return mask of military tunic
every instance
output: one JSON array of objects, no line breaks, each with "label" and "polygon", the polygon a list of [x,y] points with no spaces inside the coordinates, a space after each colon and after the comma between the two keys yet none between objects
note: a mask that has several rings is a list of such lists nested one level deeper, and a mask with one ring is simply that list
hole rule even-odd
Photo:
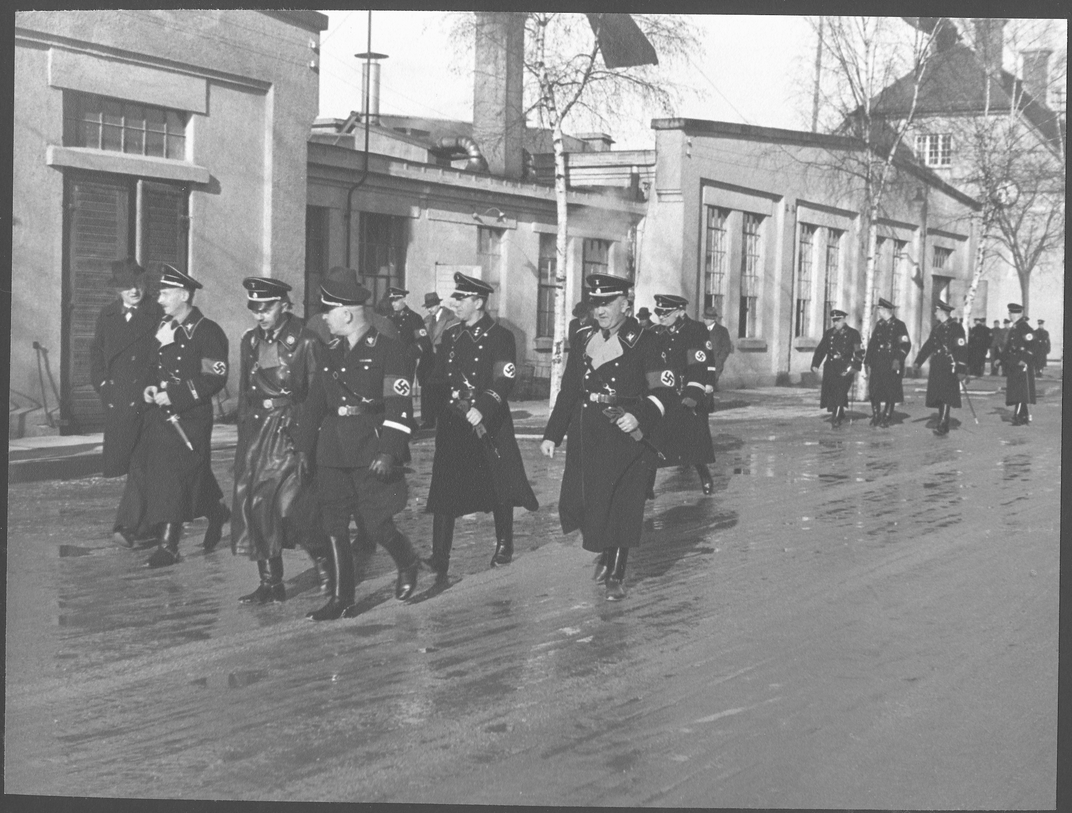
[{"label": "military tunic", "polygon": [[859,372],[862,365],[862,341],[859,332],[855,329],[846,325],[841,329],[832,327],[825,332],[813,355],[811,366],[817,368],[824,359],[820,399],[820,406],[833,413],[838,407],[848,407],[848,393],[854,377],[846,372],[851,369]]},{"label": "military tunic", "polygon": [[[709,369],[712,345],[706,326],[683,315],[678,321],[656,333],[662,366],[674,372],[677,398],[670,400],[666,414],[653,433],[652,442],[665,456],[658,466],[706,464],[714,461],[715,457],[708,419],[707,385],[713,386],[715,375]],[[689,397],[697,403],[694,408],[686,407],[681,401]]]},{"label": "military tunic", "polygon": [[433,346],[423,319],[407,306],[397,311],[392,310],[387,316],[395,326],[398,332],[398,337],[413,361],[414,366],[418,359],[433,355]]},{"label": "military tunic", "polygon": [[1025,318],[1021,317],[1010,328],[1006,337],[1003,359],[1006,375],[1006,406],[1021,403],[1036,404],[1035,381],[1035,362],[1037,346],[1037,336]]},{"label": "military tunic", "polygon": [[285,312],[270,339],[259,326],[247,331],[241,339],[238,420],[238,438],[235,455],[231,539],[232,552],[246,554],[253,560],[277,557],[284,547],[293,548],[298,540],[287,536],[297,530],[284,529],[284,518],[297,518],[302,501],[298,497],[307,483],[302,482],[294,437],[317,368],[317,354],[322,346],[318,337],[304,326],[303,319]]},{"label": "military tunic", "polygon": [[966,370],[966,341],[962,325],[949,319],[936,324],[927,340],[920,349],[914,363],[918,368],[928,357],[932,357],[929,369],[925,405],[929,407],[938,407],[942,405],[959,408],[961,404],[959,379],[956,373]]},{"label": "military tunic", "polygon": [[[356,509],[372,542],[388,545],[397,534],[392,517],[405,508],[408,495],[406,481],[398,465],[407,455],[412,409],[410,363],[402,343],[382,335],[371,325],[351,349],[345,337],[334,339],[322,354],[303,416],[296,429],[298,449],[316,457],[318,494],[323,513],[323,529],[330,535],[347,539],[351,513]],[[369,471],[370,465],[381,453],[390,455],[397,467],[385,483]]]},{"label": "military tunic", "polygon": [[904,366],[911,347],[911,341],[905,323],[894,316],[887,320],[879,320],[875,325],[868,341],[864,362],[869,367],[869,380],[870,400],[874,403],[885,402],[893,405],[904,402],[903,383]]},{"label": "military tunic", "polygon": [[[435,377],[446,382],[450,392],[449,405],[438,414],[434,459],[426,511],[455,517],[476,512],[491,512],[498,506],[521,506],[534,512],[539,506],[527,477],[515,436],[508,400],[516,379],[516,353],[514,335],[485,313],[474,325],[456,324],[445,331],[437,360]],[[483,439],[465,417],[470,405],[481,413],[486,434]]]},{"label": "military tunic", "polygon": [[640,545],[646,492],[656,466],[656,453],[621,430],[602,410],[612,407],[622,408],[636,417],[643,437],[648,439],[673,402],[678,401],[676,375],[662,360],[658,339],[629,316],[615,333],[604,339],[598,326],[585,326],[576,333],[577,349],[569,355],[558,395],[543,436],[557,445],[567,436],[566,459],[559,500],[559,515],[564,534],[581,529],[583,549],[597,553],[612,547],[635,547]]},{"label": "military tunic", "polygon": [[133,449],[142,425],[142,416],[147,406],[143,398],[144,388],[153,382],[151,360],[155,342],[154,337],[161,314],[159,304],[144,297],[133,311],[129,322],[125,317],[122,301],[116,301],[104,306],[98,316],[93,341],[90,349],[91,381],[101,400],[104,420],[103,477],[114,477],[127,475]]},{"label": "military tunic", "polygon": [[[223,495],[211,468],[211,437],[213,422],[213,396],[225,386],[228,373],[228,340],[219,325],[205,317],[197,307],[193,307],[181,324],[171,320],[173,339],[163,345],[158,337],[154,341],[152,383],[168,394],[171,404],[165,407],[147,404],[145,424],[134,450],[127,487],[135,492],[124,496],[117,522],[130,529],[164,523],[181,523],[213,513]],[[189,450],[168,417],[175,416],[194,449]],[[164,318],[161,328],[170,320]]]}]

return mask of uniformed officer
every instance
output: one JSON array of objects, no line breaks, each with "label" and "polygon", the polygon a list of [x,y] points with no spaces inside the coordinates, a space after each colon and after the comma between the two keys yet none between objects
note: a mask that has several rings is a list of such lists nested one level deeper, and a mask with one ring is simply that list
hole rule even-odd
[{"label": "uniformed officer", "polygon": [[858,331],[846,324],[847,312],[833,308],[830,313],[833,326],[826,330],[813,355],[810,371],[817,374],[819,365],[823,363],[820,406],[832,414],[832,427],[839,427],[844,419],[848,400],[848,393],[853,381],[854,374],[861,369],[863,356],[862,340]]},{"label": "uniformed officer", "polygon": [[950,408],[961,408],[959,374],[966,372],[966,338],[961,324],[948,317],[954,307],[941,300],[936,300],[934,313],[938,321],[927,340],[921,347],[914,364],[917,369],[928,357],[932,357],[929,369],[925,406],[939,409],[935,434],[941,436],[948,434],[950,427]]},{"label": "uniformed officer", "polygon": [[210,521],[202,543],[206,551],[214,549],[231,512],[221,501],[223,495],[211,468],[212,397],[223,388],[228,376],[228,340],[218,324],[206,318],[193,303],[194,291],[203,287],[199,281],[165,263],[160,276],[158,301],[164,313],[154,338],[152,383],[143,389],[143,401],[149,405],[145,415],[145,424],[134,450],[128,486],[136,489],[129,503],[141,522],[124,521],[125,527],[136,527],[140,524],[159,526],[158,543],[147,564],[151,567],[170,566],[180,560],[178,547],[184,523],[198,517],[206,516]]},{"label": "uniformed officer", "polygon": [[625,597],[624,578],[629,548],[640,546],[646,489],[656,466],[657,451],[648,439],[673,402],[679,402],[676,375],[663,361],[658,340],[628,315],[629,280],[605,274],[591,274],[585,279],[597,324],[583,328],[577,335],[578,351],[569,355],[558,395],[544,433],[540,451],[550,458],[568,432],[565,468],[560,491],[559,514],[564,534],[580,528],[583,549],[600,554],[594,579],[605,584],[605,599],[619,600]]},{"label": "uniformed officer", "polygon": [[241,338],[237,445],[235,454],[231,541],[232,552],[245,554],[257,562],[260,584],[253,592],[238,599],[245,605],[284,601],[282,548],[293,548],[300,539],[317,563],[322,581],[326,581],[328,552],[326,538],[309,528],[311,517],[301,515],[301,491],[311,485],[310,459],[296,448],[293,438],[316,371],[320,341],[289,309],[289,283],[267,277],[248,277],[242,281],[247,293],[247,306],[258,326],[247,331]]},{"label": "uniformed officer", "polygon": [[1006,406],[1014,406],[1012,426],[1028,426],[1030,421],[1028,404],[1036,404],[1035,383],[1035,363],[1038,341],[1036,333],[1032,330],[1023,313],[1023,307],[1017,303],[1009,303],[1008,307],[1010,326],[1006,337],[1003,355],[1006,378]]},{"label": "uniformed officer", "polygon": [[387,296],[392,311],[388,316],[397,328],[399,338],[403,345],[410,354],[415,365],[418,360],[426,355],[431,356],[433,352],[433,346],[422,317],[410,309],[404,298],[410,293],[408,290],[396,287],[388,287]]},{"label": "uniformed officer", "polygon": [[1044,328],[1045,319],[1038,319],[1035,332],[1036,344],[1036,372],[1038,376],[1042,376],[1042,371],[1047,365],[1048,355],[1052,349],[1049,331]]},{"label": "uniformed officer", "polygon": [[459,322],[446,330],[437,363],[437,376],[447,381],[451,393],[448,407],[439,413],[431,480],[425,512],[433,513],[432,554],[426,562],[440,581],[446,578],[456,517],[472,513],[493,512],[496,540],[491,567],[509,564],[513,555],[513,508],[518,505],[534,512],[539,506],[527,478],[516,439],[508,400],[516,379],[515,336],[485,312],[493,289],[487,282],[459,273],[454,274],[455,291],[451,295]]},{"label": "uniformed officer", "polygon": [[906,325],[894,315],[894,304],[885,298],[879,298],[877,308],[879,318],[873,327],[867,346],[864,362],[867,366],[872,416],[870,425],[888,429],[895,404],[904,402],[903,385],[903,375],[907,357],[912,345]]},{"label": "uniformed officer", "polygon": [[654,313],[664,329],[659,334],[659,349],[662,365],[674,372],[678,398],[671,402],[663,419],[655,430],[652,442],[665,456],[658,466],[693,465],[700,478],[703,494],[710,495],[713,490],[713,482],[708,466],[715,458],[708,420],[707,391],[713,387],[714,376],[709,369],[712,346],[708,330],[703,323],[689,318],[685,311],[689,301],[680,295],[656,294]]},{"label": "uniformed officer", "polygon": [[308,419],[300,421],[297,444],[300,451],[315,455],[318,493],[324,529],[329,536],[334,572],[333,593],[325,605],[307,616],[314,621],[331,620],[347,615],[354,602],[354,567],[349,538],[350,513],[355,512],[371,543],[381,545],[393,559],[398,571],[395,588],[396,600],[410,599],[416,587],[419,561],[408,539],[395,526],[393,517],[407,505],[407,485],[399,464],[405,458],[411,431],[412,408],[410,362],[401,343],[381,335],[370,324],[365,304],[371,294],[351,271],[329,275],[321,284],[321,300],[327,311],[327,323],[335,339],[327,348],[314,379],[308,401]]},{"label": "uniformed officer", "polygon": [[[104,422],[103,477],[116,477],[128,474],[134,446],[142,426],[142,415],[147,407],[142,397],[143,389],[151,382],[154,335],[161,313],[159,305],[146,297],[147,273],[134,259],[128,259],[112,262],[109,285],[118,297],[103,307],[98,316],[90,352],[90,375],[93,387],[101,398]],[[134,547],[136,540],[155,539],[155,528],[126,527],[124,519],[125,509],[121,502],[113,528],[114,540],[126,547]]]}]

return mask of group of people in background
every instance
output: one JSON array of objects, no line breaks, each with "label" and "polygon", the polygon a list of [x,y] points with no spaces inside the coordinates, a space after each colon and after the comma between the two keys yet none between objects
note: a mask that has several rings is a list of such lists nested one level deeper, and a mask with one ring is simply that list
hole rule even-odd
[{"label": "group of people in background", "polygon": [[[830,312],[832,327],[826,330],[812,357],[811,369],[814,374],[823,366],[820,406],[832,413],[832,424],[836,429],[844,422],[856,373],[866,365],[872,427],[889,428],[896,404],[904,402],[903,378],[907,371],[911,342],[906,325],[894,315],[895,305],[882,297],[876,305],[877,317],[865,350],[860,332],[846,324],[847,312],[835,308]],[[961,394],[968,375],[983,375],[986,347],[992,347],[990,337],[976,331],[974,345],[960,322],[951,317],[954,307],[939,299],[935,301],[934,316],[937,322],[912,363],[917,376],[921,365],[930,358],[925,405],[937,410],[933,433],[942,437],[950,432],[952,408],[961,408]],[[1049,336],[1043,328],[1032,329],[1018,303],[1008,303],[1008,326],[1000,336],[997,356],[1006,376],[1006,406],[1013,406],[1012,426],[1030,425],[1029,404],[1035,404],[1035,378],[1045,366],[1050,347]]]},{"label": "group of people in background", "polygon": [[[232,551],[256,562],[260,583],[238,601],[254,605],[285,601],[282,550],[303,547],[311,557],[326,604],[307,615],[316,622],[353,615],[362,559],[380,546],[397,566],[394,596],[403,602],[415,595],[421,563],[446,585],[456,517],[490,512],[495,531],[489,566],[504,567],[513,560],[514,508],[538,509],[515,436],[509,402],[517,376],[515,337],[488,314],[491,285],[457,272],[449,309],[436,292],[425,294],[423,319],[407,307],[405,288],[388,288],[382,309],[369,306],[370,292],[352,268],[333,267],[320,282],[321,312],[306,321],[293,314],[289,283],[267,276],[242,280],[253,326],[240,338],[234,492],[226,501],[211,469],[213,401],[228,379],[228,338],[193,302],[202,283],[172,266],[162,265],[153,302],[147,273],[131,259],[113,263],[110,284],[118,298],[101,311],[93,344],[91,373],[105,409],[104,476],[127,476],[113,528],[115,540],[128,548],[153,548],[146,565],[161,568],[180,562],[179,544],[185,524],[203,516],[209,521],[201,546],[211,552],[230,520]],[[708,418],[732,343],[715,307],[704,308],[702,323],[687,316],[688,300],[676,294],[656,294],[653,309],[633,312],[628,279],[593,273],[568,328],[568,363],[539,448],[548,458],[568,438],[558,511],[564,534],[580,529],[584,548],[597,555],[595,577],[611,602],[623,598],[628,551],[640,544],[643,515],[660,467],[694,467],[705,495],[714,491],[709,465],[715,458]],[[911,341],[891,302],[879,299],[878,318],[866,349],[839,309],[813,355],[812,370],[823,364],[821,406],[832,412],[835,426],[843,420],[854,373],[868,365],[873,426],[888,427],[896,404],[904,401],[903,382]],[[915,367],[931,359],[926,404],[938,409],[937,434],[949,432],[949,410],[960,406],[959,376],[968,368],[970,344],[946,303],[937,302],[935,328],[915,359]],[[435,430],[435,446],[425,512],[431,514],[430,553],[424,559],[393,521],[410,497],[404,471],[413,434],[420,429]],[[1001,348],[1014,424],[1026,425],[1043,339],[1024,320],[1020,306],[1010,303],[1010,327]],[[422,386],[421,425],[413,411],[414,379]]]}]

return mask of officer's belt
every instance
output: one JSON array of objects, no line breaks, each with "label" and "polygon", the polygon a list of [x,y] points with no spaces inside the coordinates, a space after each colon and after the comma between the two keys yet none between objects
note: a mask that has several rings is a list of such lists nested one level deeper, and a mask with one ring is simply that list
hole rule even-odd
[{"label": "officer's belt", "polygon": [[261,407],[269,410],[292,404],[290,396],[282,396],[284,397],[266,398],[260,402]]},{"label": "officer's belt", "polygon": [[342,405],[337,408],[337,414],[340,416],[353,416],[365,414],[378,414],[383,413],[385,408],[383,402],[372,402],[353,405]]},{"label": "officer's belt", "polygon": [[589,392],[587,398],[588,402],[612,405],[634,405],[643,400],[639,397],[631,397],[614,395],[596,392]]}]

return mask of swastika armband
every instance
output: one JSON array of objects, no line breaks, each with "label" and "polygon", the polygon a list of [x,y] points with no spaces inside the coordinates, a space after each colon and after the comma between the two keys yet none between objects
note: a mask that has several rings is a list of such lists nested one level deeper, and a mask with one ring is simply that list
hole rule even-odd
[{"label": "swastika armband", "polygon": [[226,376],[228,369],[226,360],[203,358],[201,364],[201,373],[207,375],[221,376]]},{"label": "swastika armband", "polygon": [[412,387],[408,378],[401,376],[384,375],[383,397],[409,397],[412,391]]},{"label": "swastika armband", "polygon": [[511,379],[516,378],[516,367],[513,362],[505,361],[498,361],[493,366],[493,377],[497,378],[501,377]]},{"label": "swastika armband", "polygon": [[691,348],[687,350],[687,365],[705,365],[707,360],[707,355],[704,349],[700,348]]},{"label": "swastika armband", "polygon": [[675,387],[676,379],[674,372],[669,369],[659,369],[646,372],[646,379],[649,389],[654,389],[664,387]]}]

